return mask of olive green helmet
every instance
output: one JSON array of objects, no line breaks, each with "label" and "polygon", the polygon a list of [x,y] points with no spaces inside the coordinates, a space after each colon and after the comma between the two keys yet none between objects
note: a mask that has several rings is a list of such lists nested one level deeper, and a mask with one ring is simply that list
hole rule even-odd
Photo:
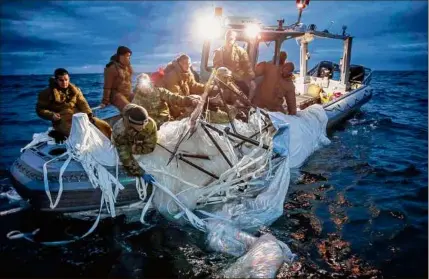
[{"label": "olive green helmet", "polygon": [[218,68],[216,73],[216,77],[223,82],[226,83],[232,78],[232,73],[228,68],[224,67],[219,67],[221,68]]}]

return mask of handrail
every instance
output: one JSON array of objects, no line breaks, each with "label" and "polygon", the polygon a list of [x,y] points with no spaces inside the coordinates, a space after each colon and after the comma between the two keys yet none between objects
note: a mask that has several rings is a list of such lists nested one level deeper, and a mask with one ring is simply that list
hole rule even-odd
[{"label": "handrail", "polygon": [[372,70],[368,68],[363,68],[366,70],[364,71],[369,70],[369,74],[365,77],[362,83],[367,85],[371,79],[373,72]]},{"label": "handrail", "polygon": [[91,108],[92,112],[93,111],[105,108],[106,107],[101,107],[101,105]]}]

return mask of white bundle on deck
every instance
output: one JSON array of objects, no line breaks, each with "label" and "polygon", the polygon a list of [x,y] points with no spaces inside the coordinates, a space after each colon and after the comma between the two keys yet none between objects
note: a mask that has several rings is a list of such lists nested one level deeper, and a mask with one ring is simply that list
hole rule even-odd
[{"label": "white bundle on deck", "polygon": [[[118,167],[115,176],[108,172],[105,166],[118,166],[118,156],[116,150],[108,138],[103,135],[89,120],[85,113],[75,113],[73,117],[71,132],[65,143],[67,150],[64,154],[51,160],[46,162],[43,167],[45,190],[50,201],[50,207],[54,208],[58,205],[63,189],[63,181],[62,177],[69,163],[73,159],[81,163],[91,183],[94,188],[100,188],[102,192],[102,198],[101,205],[105,204],[112,217],[116,216],[115,209],[116,198],[120,190],[124,188],[118,179]],[[49,187],[47,169],[48,164],[64,156],[68,157],[60,169],[59,180],[59,190],[55,202],[53,202],[50,194]]]}]

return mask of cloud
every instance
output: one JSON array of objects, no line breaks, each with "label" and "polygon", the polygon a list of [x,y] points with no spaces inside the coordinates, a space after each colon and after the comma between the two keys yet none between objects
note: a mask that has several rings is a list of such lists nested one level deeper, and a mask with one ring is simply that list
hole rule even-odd
[{"label": "cloud", "polygon": [[2,42],[0,45],[0,49],[2,53],[6,53],[16,51],[36,51],[34,50],[41,51],[46,50],[46,51],[66,48],[69,44],[60,42],[54,39],[46,39],[35,36],[23,35],[19,33],[9,31],[5,31],[1,33]]},{"label": "cloud", "polygon": [[395,49],[410,51],[422,50],[427,52],[428,47],[428,43],[426,42],[423,42],[419,43],[402,43],[390,45],[389,44],[388,48]]},{"label": "cloud", "polygon": [[[103,71],[104,66],[119,45],[126,45],[133,50],[132,60],[137,70],[149,71],[166,64],[182,52],[189,54],[194,62],[199,62],[202,48],[202,41],[196,36],[195,25],[197,17],[213,13],[214,7],[222,5],[224,15],[248,16],[260,19],[266,25],[277,25],[277,19],[285,19],[287,25],[297,20],[297,11],[293,2],[282,2],[278,1],[266,2],[214,1],[210,2],[176,1],[155,2],[147,1],[110,1],[0,1],[1,45],[1,74],[51,73],[55,67],[68,67],[80,72]],[[330,32],[341,32],[342,25],[348,25],[347,31],[354,36],[352,62],[365,63],[370,67],[377,68],[387,65],[398,67],[397,63],[385,63],[398,57],[411,57],[407,63],[411,67],[421,68],[423,63],[417,61],[427,61],[427,20],[428,4],[423,1],[312,1],[303,14],[302,19],[306,24],[313,23],[321,30],[327,28],[333,20]],[[315,42],[310,44],[311,61],[330,59],[337,61],[342,47],[340,42]],[[283,44],[293,59],[300,56],[295,41]],[[264,57],[271,57],[268,52]]]}]

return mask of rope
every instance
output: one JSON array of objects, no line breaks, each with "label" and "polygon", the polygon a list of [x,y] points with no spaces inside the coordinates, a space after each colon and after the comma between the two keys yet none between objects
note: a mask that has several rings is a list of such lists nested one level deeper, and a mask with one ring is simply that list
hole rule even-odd
[{"label": "rope", "polygon": [[146,183],[143,182],[141,177],[136,177],[136,189],[138,193],[140,199],[143,201],[146,199],[147,193],[147,187]]},{"label": "rope", "polygon": [[69,244],[75,242],[84,238],[91,234],[96,228],[98,225],[101,218],[101,214],[103,206],[103,198],[101,198],[100,201],[100,206],[99,213],[95,221],[88,231],[86,233],[79,237],[75,237],[74,239],[68,240],[59,241],[45,242],[39,242],[34,239],[34,236],[40,231],[40,227],[32,232],[28,233],[23,233],[20,231],[16,230],[9,232],[6,236],[7,238],[11,240],[20,239],[22,238],[35,243],[47,246],[59,246]]},{"label": "rope", "polygon": [[204,232],[206,231],[204,221],[199,218],[188,209],[170,190],[166,187],[155,181],[152,185],[157,187],[172,198],[176,203],[183,211],[185,215],[187,220],[196,228]]},{"label": "rope", "polygon": [[144,219],[145,216],[148,210],[152,203],[153,198],[155,193],[155,188],[154,190],[153,188],[152,193],[149,199],[143,209],[142,212],[140,219],[141,223],[148,225],[148,224]]},{"label": "rope", "polygon": [[63,157],[67,155],[69,155],[69,157],[67,160],[70,158],[70,153],[67,151],[61,155],[50,160],[44,163],[43,166],[44,183],[45,191],[50,202],[50,208],[53,209],[58,205],[59,201],[63,191],[63,186],[60,182],[59,189],[55,203],[56,204],[53,203],[49,187],[49,183],[47,169],[47,165],[51,162],[58,160]]}]

